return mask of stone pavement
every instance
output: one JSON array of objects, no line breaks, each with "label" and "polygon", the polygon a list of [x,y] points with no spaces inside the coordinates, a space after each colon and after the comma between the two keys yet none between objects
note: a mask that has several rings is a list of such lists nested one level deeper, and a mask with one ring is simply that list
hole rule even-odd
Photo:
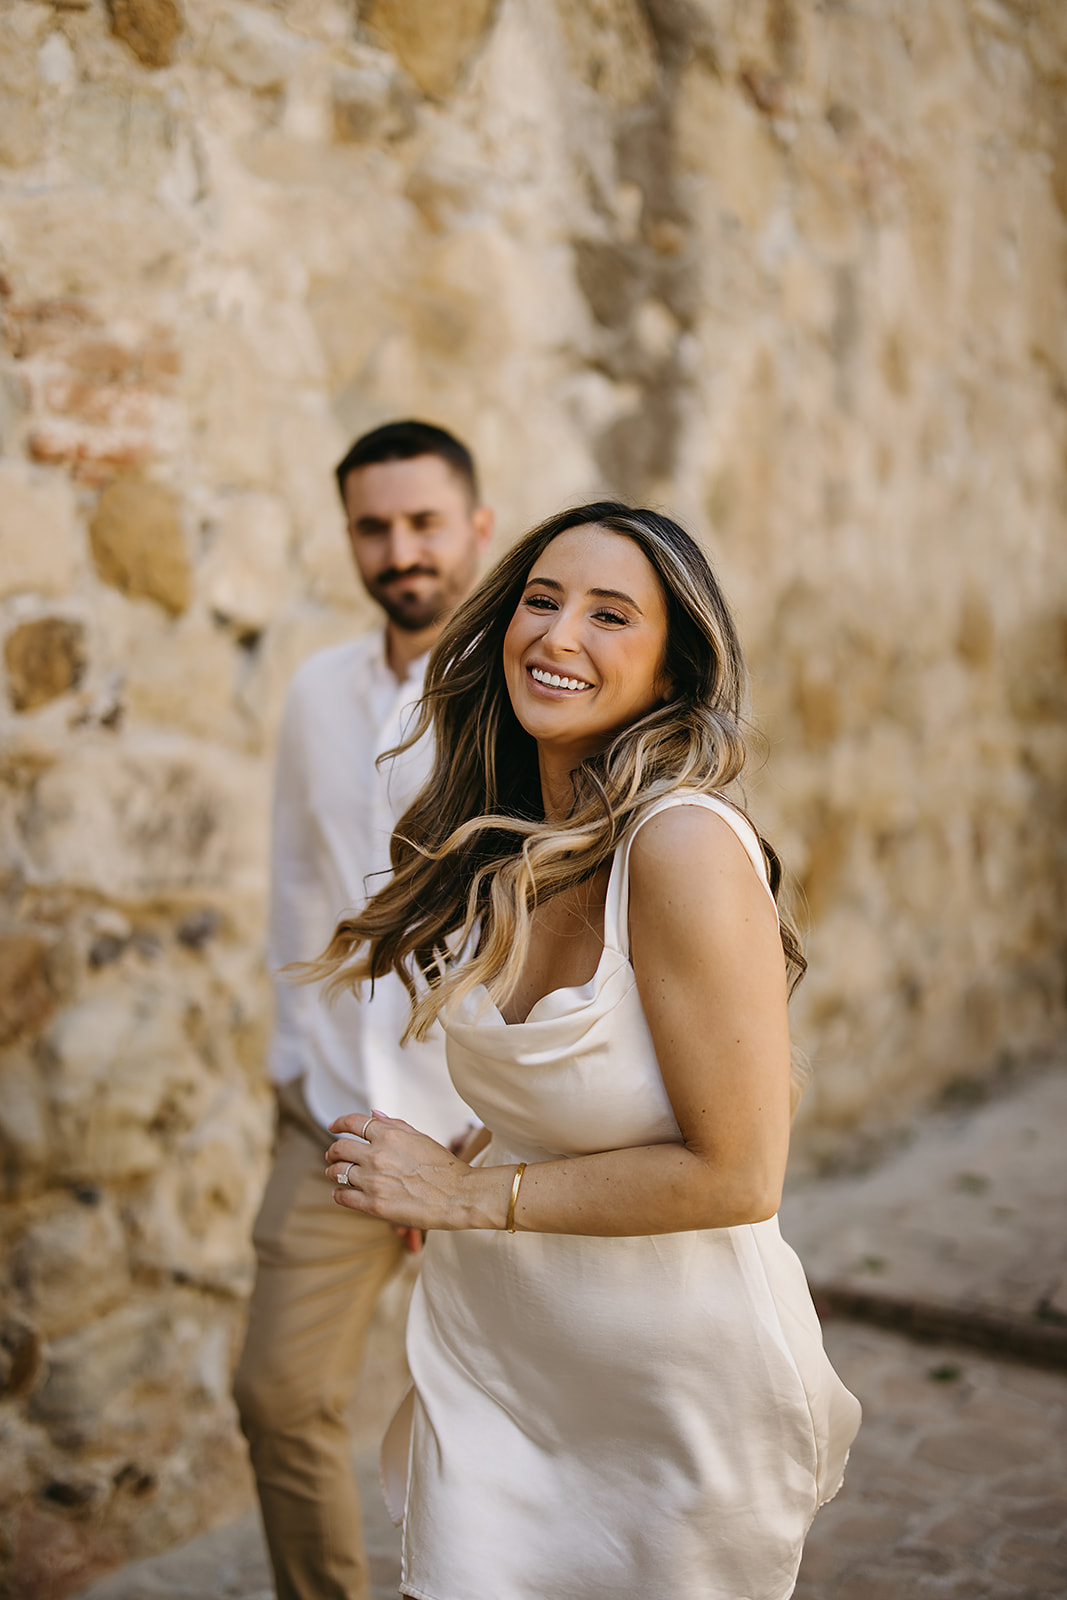
[{"label": "stone pavement", "polygon": [[832,1309],[911,1332],[938,1332],[1044,1364],[1067,1366],[1067,1180],[1067,1059],[983,1104],[929,1115],[913,1129],[909,1142],[869,1172],[807,1184],[788,1195],[782,1209],[782,1230],[802,1258],[820,1310]]},{"label": "stone pavement", "polygon": [[[865,1417],[842,1492],[818,1515],[807,1544],[795,1600],[1067,1600],[1067,1160],[1067,1073],[1060,1066],[981,1106],[927,1117],[909,1142],[867,1172],[808,1183],[790,1193],[782,1213],[783,1231],[803,1258],[826,1324],[826,1344],[839,1373],[864,1403]],[[83,1593],[88,1600],[270,1600],[270,1583],[257,1520],[251,1515],[154,1560],[128,1566]],[[376,1600],[396,1600],[397,1540],[377,1497],[373,1456],[361,1455]]]},{"label": "stone pavement", "polygon": [[808,1539],[795,1600],[1067,1600],[1067,1375],[989,1357],[965,1346],[920,1343],[880,1329],[834,1320],[826,1326],[826,1346],[838,1371],[864,1404],[864,1419],[840,1495],[819,1513]]},{"label": "stone pavement", "polygon": [[[160,1557],[131,1564],[84,1590],[78,1600],[273,1600],[274,1592],[258,1512],[252,1510],[235,1522],[219,1527]],[[377,1481],[377,1451],[365,1451],[356,1456],[357,1470],[364,1504],[366,1536],[372,1584],[372,1600],[397,1600],[400,1571],[399,1532],[389,1521]]]}]

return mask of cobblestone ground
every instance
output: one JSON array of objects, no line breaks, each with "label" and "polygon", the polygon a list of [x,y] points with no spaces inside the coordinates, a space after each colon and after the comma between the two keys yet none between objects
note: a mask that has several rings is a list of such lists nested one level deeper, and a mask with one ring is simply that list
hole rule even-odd
[{"label": "cobblestone ground", "polygon": [[835,1321],[825,1328],[827,1350],[844,1380],[862,1400],[865,1415],[841,1493],[818,1514],[808,1541],[794,1600],[1063,1600],[1067,1600],[1067,1374],[1039,1370],[953,1346],[913,1343],[891,1333]]}]

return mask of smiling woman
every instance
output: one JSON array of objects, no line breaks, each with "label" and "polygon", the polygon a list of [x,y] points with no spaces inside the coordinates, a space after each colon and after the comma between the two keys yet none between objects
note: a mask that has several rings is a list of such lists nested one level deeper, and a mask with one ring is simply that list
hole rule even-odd
[{"label": "smiling woman", "polygon": [[840,1481],[859,1410],[828,1364],[802,1271],[776,1226],[792,1104],[786,992],[804,964],[792,933],[777,917],[778,859],[723,791],[742,771],[744,664],[731,619],[706,558],[676,523],[608,501],[545,522],[507,556],[447,626],[430,662],[420,732],[434,729],[435,770],[392,838],[393,879],[305,971],[339,988],[395,969],[410,986],[413,1033],[445,1022],[450,1075],[485,1127],[461,1159],[388,1113],[361,1108],[334,1123],[327,1169],[339,1205],[430,1233],[407,1334],[414,1403],[386,1447],[386,1465],[400,1463],[395,1507],[404,1520],[403,1593],[427,1600],[648,1600],[783,1600],[792,1590],[807,1525]]}]

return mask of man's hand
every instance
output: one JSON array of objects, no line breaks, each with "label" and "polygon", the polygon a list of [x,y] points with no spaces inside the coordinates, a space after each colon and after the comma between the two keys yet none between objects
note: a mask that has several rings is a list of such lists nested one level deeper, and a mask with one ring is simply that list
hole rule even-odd
[{"label": "man's hand", "polygon": [[405,1252],[415,1255],[421,1254],[425,1241],[426,1231],[393,1223],[392,1230],[402,1243]]},{"label": "man's hand", "polygon": [[471,1123],[450,1142],[448,1147],[451,1153],[467,1164],[489,1143],[489,1132],[481,1124]]}]

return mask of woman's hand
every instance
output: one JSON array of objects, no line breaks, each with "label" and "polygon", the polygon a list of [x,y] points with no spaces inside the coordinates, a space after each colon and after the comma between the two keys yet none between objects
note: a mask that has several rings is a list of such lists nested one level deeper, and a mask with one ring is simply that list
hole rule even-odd
[{"label": "woman's hand", "polygon": [[337,1139],[326,1152],[326,1175],[334,1184],[334,1200],[338,1204],[387,1221],[403,1230],[501,1228],[506,1214],[510,1168],[475,1170],[434,1140],[402,1121],[377,1112],[349,1114],[329,1124]]}]

